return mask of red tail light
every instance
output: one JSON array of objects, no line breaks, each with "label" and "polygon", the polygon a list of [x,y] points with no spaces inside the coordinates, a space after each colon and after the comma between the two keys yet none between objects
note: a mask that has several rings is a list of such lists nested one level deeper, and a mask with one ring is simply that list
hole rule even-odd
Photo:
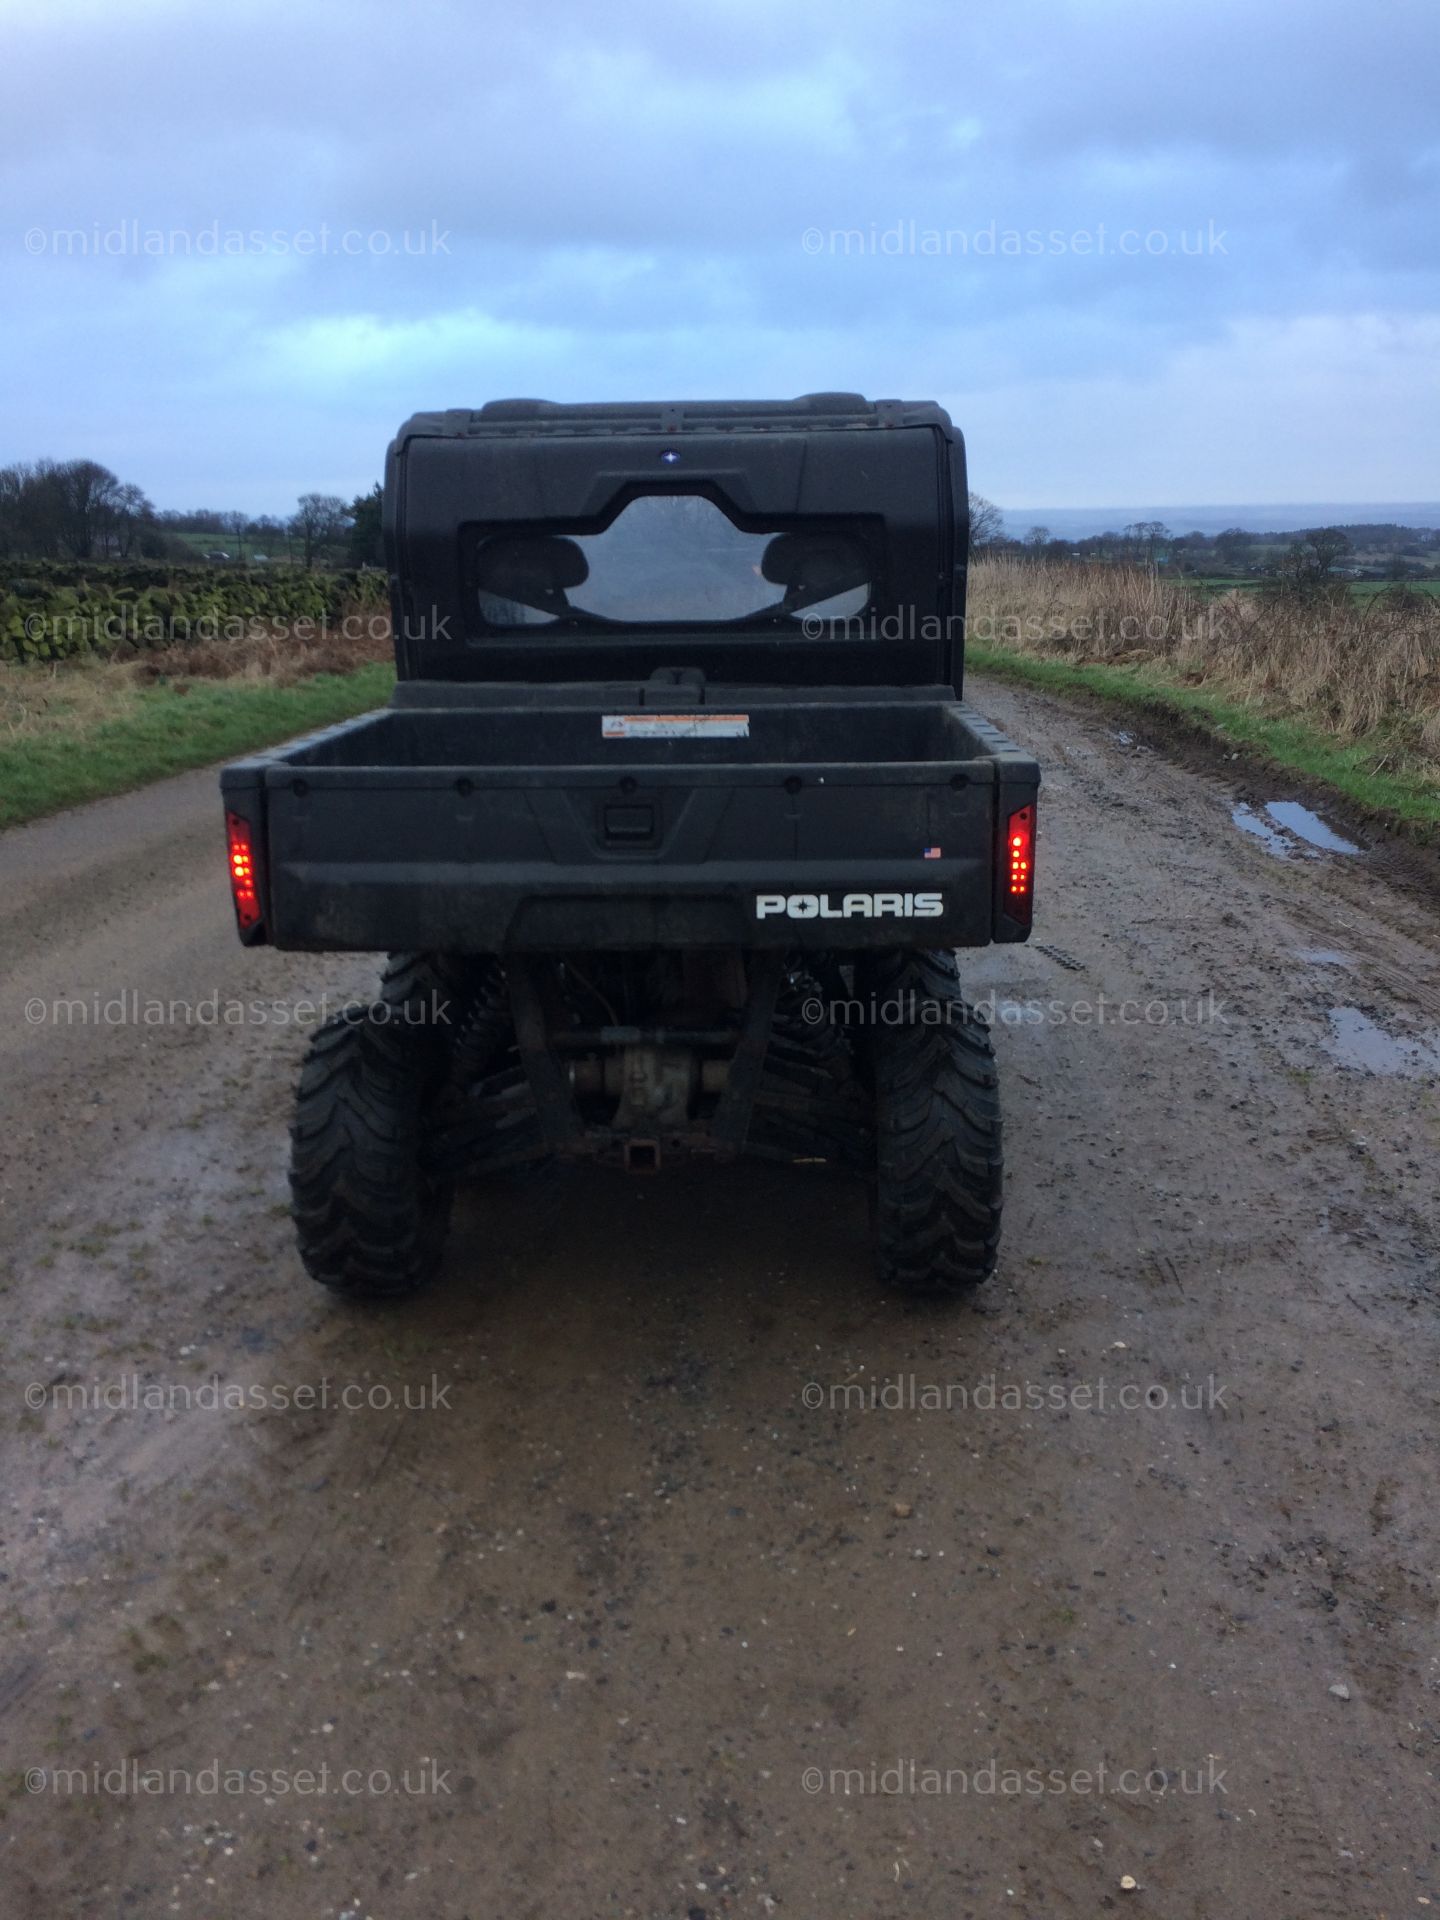
[{"label": "red tail light", "polygon": [[232,812],[227,812],[226,819],[229,855],[230,883],[239,929],[246,933],[260,924],[261,913],[251,829],[247,822]]},{"label": "red tail light", "polygon": [[1003,864],[1004,886],[1003,910],[1011,919],[1029,926],[1033,911],[1035,831],[1035,808],[1032,803],[1014,812],[1008,817]]}]

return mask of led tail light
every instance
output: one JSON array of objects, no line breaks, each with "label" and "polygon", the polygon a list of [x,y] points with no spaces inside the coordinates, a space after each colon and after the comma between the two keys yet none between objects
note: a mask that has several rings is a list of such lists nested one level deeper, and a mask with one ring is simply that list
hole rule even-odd
[{"label": "led tail light", "polygon": [[1002,867],[1004,878],[1004,911],[1011,919],[1029,926],[1033,911],[1035,832],[1035,808],[1032,803],[1012,813],[1008,817]]},{"label": "led tail light", "polygon": [[238,925],[242,933],[250,931],[259,925],[262,917],[251,828],[248,822],[231,811],[226,816],[228,843],[230,883]]}]

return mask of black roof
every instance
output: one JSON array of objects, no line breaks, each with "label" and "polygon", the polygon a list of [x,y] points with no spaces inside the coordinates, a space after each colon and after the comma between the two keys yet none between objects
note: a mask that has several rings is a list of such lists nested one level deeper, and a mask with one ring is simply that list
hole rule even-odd
[{"label": "black roof", "polygon": [[416,413],[397,431],[396,448],[415,438],[455,438],[503,436],[656,433],[764,431],[868,430],[918,426],[938,428],[949,435],[954,431],[947,412],[934,401],[869,400],[853,392],[820,392],[788,400],[712,400],[562,403],[528,398],[492,400],[478,409],[454,409]]}]

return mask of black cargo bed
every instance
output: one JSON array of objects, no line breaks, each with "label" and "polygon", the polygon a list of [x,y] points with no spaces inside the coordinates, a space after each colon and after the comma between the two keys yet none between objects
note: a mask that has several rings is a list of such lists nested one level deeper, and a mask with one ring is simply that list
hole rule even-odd
[{"label": "black cargo bed", "polygon": [[397,705],[227,768],[222,781],[228,807],[248,823],[261,850],[265,937],[281,947],[318,950],[550,951],[571,948],[894,945],[903,923],[924,919],[929,944],[959,946],[1025,936],[1007,923],[997,898],[996,861],[1002,819],[1034,799],[1039,769],[984,719],[939,689],[838,700],[776,690],[709,690],[713,704],[652,704],[654,692],[630,687],[585,701],[509,704],[473,693],[463,704]]},{"label": "black cargo bed", "polygon": [[930,779],[936,762],[960,763],[983,752],[979,737],[952,699],[946,702],[747,704],[743,712],[724,698],[715,706],[669,710],[644,707],[612,712],[593,706],[385,710],[316,736],[273,756],[287,767],[396,771],[447,769],[554,768],[612,768],[622,763],[647,766],[803,767],[818,764],[912,763]]}]

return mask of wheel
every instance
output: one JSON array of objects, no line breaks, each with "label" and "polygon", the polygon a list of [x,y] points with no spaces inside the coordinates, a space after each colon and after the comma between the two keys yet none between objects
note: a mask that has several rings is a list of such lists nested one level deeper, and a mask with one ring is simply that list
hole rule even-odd
[{"label": "wheel", "polygon": [[380,1000],[389,1006],[403,1010],[410,1024],[423,1024],[454,1041],[477,1002],[486,998],[498,973],[493,960],[427,953],[391,953],[381,974]]},{"label": "wheel", "polygon": [[407,1023],[400,1003],[381,1000],[364,1015],[341,1014],[318,1029],[301,1070],[292,1129],[290,1175],[293,1213],[302,1261],[313,1278],[347,1297],[377,1299],[408,1295],[432,1278],[441,1261],[449,1225],[452,1187],[425,1164],[429,1112],[446,1074],[446,1045],[435,1025]]},{"label": "wheel", "polygon": [[[998,1255],[1002,1200],[1001,1121],[997,1072],[988,1025],[962,999],[953,955],[946,953],[891,954],[867,969],[866,989],[874,992],[882,1016],[869,1032],[868,1057],[874,1085],[876,1140],[875,1227],[877,1263],[883,1284],[911,1295],[956,1296],[981,1283],[994,1271]],[[895,1025],[884,1020],[886,1008],[899,1010]]]}]

